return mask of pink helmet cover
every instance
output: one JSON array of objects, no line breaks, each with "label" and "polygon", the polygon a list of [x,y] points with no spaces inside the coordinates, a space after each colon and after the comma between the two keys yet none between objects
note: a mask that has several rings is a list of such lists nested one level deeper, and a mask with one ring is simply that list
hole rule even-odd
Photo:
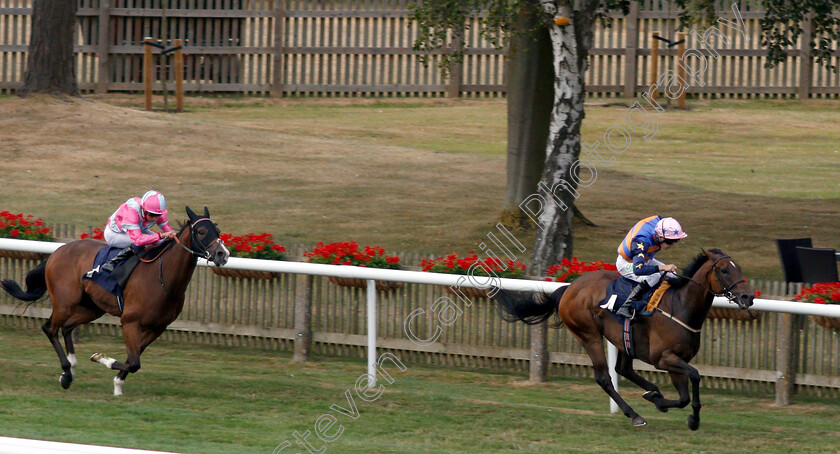
[{"label": "pink helmet cover", "polygon": [[157,191],[151,190],[144,194],[141,200],[141,207],[147,212],[155,214],[165,214],[167,213],[165,197]]},{"label": "pink helmet cover", "polygon": [[683,230],[678,221],[671,217],[666,217],[657,222],[655,229],[656,234],[666,239],[677,240],[682,239],[688,236]]}]

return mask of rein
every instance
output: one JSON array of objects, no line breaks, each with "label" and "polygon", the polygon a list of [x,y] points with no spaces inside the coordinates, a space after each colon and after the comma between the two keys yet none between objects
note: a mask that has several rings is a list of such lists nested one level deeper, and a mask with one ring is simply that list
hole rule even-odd
[{"label": "rein", "polygon": [[[185,250],[195,256],[210,260],[211,255],[207,248],[207,246],[201,243],[195,235],[193,230],[198,223],[204,221],[209,221],[209,218],[200,218],[190,225],[190,235],[194,242],[198,244],[203,252],[201,252],[192,249],[186,246],[182,243],[177,235],[173,237],[175,243],[176,243]],[[170,242],[154,257],[150,259],[141,258],[140,261],[144,263],[150,263],[160,258],[163,253],[166,252],[173,243]],[[221,240],[217,238],[216,242],[221,242]]]},{"label": "rein", "polygon": [[[721,293],[716,293],[711,290],[711,285],[707,286],[695,280],[691,277],[681,274],[677,274],[678,277],[684,278],[702,287],[708,293],[710,293],[714,296],[722,296],[727,298],[731,302],[735,302],[736,297],[731,291],[736,285],[747,281],[743,278],[737,281],[724,288]],[[694,333],[700,333],[702,329],[696,329],[691,327],[686,323],[678,319],[671,314],[657,307],[656,310],[662,313],[663,315],[677,323],[686,329]],[[732,257],[725,255],[713,260],[711,267],[721,283],[723,282],[717,274],[718,271],[715,265],[721,260]]]},{"label": "rein", "polygon": [[[684,278],[704,288],[709,293],[715,296],[722,296],[727,298],[731,302],[735,301],[735,296],[731,293],[731,289],[742,282],[746,282],[746,279],[742,278],[723,289],[722,293],[716,293],[712,291],[710,286],[707,286],[695,280],[691,277],[681,274],[677,274],[678,277]],[[712,270],[717,274],[716,264],[721,260],[732,257],[728,256],[721,256],[712,263]],[[722,282],[722,280],[718,275],[718,280]]]}]

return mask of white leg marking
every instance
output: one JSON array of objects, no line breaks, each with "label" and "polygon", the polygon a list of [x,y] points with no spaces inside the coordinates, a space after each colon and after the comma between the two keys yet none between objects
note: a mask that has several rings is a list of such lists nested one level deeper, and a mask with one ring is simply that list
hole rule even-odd
[{"label": "white leg marking", "polygon": [[122,386],[125,382],[125,380],[121,380],[117,377],[115,377],[114,380],[114,396],[119,396],[123,395]]},{"label": "white leg marking", "polygon": [[100,363],[104,365],[109,368],[116,362],[116,360],[108,357],[102,353],[96,353],[91,357],[91,361]]},{"label": "white leg marking", "polygon": [[67,355],[67,358],[70,363],[71,367],[71,375],[74,379],[76,376],[76,367],[78,363],[76,356],[76,355],[71,353]]}]

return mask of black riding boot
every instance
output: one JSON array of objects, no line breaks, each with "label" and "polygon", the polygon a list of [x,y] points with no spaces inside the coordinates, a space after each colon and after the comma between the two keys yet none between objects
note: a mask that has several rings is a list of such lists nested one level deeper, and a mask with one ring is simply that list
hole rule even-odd
[{"label": "black riding boot", "polygon": [[645,280],[636,285],[628,296],[627,299],[618,310],[616,314],[631,320],[635,317],[635,311],[632,306],[632,301],[637,301],[651,288]]},{"label": "black riding boot", "polygon": [[131,257],[134,253],[133,247],[129,246],[121,251],[109,261],[102,265],[101,264],[100,270],[105,272],[112,273],[118,264]]}]

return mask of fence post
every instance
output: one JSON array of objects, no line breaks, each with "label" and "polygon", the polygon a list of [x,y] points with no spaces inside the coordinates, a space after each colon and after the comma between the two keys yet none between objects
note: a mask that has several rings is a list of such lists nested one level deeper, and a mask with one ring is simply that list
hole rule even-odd
[{"label": "fence post", "polygon": [[[177,49],[174,53],[175,79],[176,109],[179,113],[184,110],[184,90],[183,86],[184,80],[184,64],[183,53],[181,49]],[[175,39],[173,43],[175,48],[182,48],[182,39]]]},{"label": "fence post", "polygon": [[[656,87],[659,69],[659,40],[657,39],[660,35],[659,31],[652,32],[651,47],[651,64],[650,87]],[[651,99],[655,101],[657,97],[657,91],[655,88],[650,95]]]},{"label": "fence post", "polygon": [[463,23],[458,29],[453,32],[453,41],[451,45],[451,54],[461,53],[460,59],[451,66],[449,74],[449,82],[447,88],[447,97],[452,98],[459,98],[461,93],[461,87],[463,76],[464,41],[463,37],[465,30]]},{"label": "fence post", "polygon": [[549,355],[547,343],[547,321],[531,326],[530,331],[531,340],[530,341],[530,351],[529,355],[530,369],[530,381],[534,383],[541,383],[546,381],[547,371],[549,363]]},{"label": "fence post", "polygon": [[794,332],[793,326],[794,322],[794,315],[787,313],[780,313],[778,319],[776,347],[776,365],[778,376],[775,386],[775,401],[776,405],[783,406],[790,404],[795,380],[795,374],[793,357],[795,350],[792,348]]},{"label": "fence post", "polygon": [[148,44],[152,42],[152,37],[146,37],[144,40],[144,65],[143,69],[144,87],[145,94],[144,105],[145,110],[149,111],[152,110],[152,104],[153,76],[155,73],[153,66],[153,58],[151,46]]},{"label": "fence post", "polygon": [[802,26],[803,31],[800,37],[800,44],[799,61],[800,65],[798,95],[800,99],[808,99],[809,97],[812,79],[812,72],[813,62],[810,44],[813,31],[812,16],[813,12],[809,12],[806,16]]},{"label": "fence post", "polygon": [[99,60],[97,85],[96,90],[97,93],[107,93],[110,80],[110,69],[109,62],[111,38],[110,15],[110,7],[109,0],[101,0],[98,20],[99,22],[98,45],[98,56]]},{"label": "fence post", "polygon": [[[685,41],[685,32],[677,32],[675,39],[679,42],[678,47],[677,67],[678,77],[687,84],[685,69],[685,65],[678,63],[683,60],[686,48]],[[687,86],[681,93],[678,99],[678,106],[681,110],[686,108],[686,98]]]},{"label": "fence post", "polygon": [[284,6],[285,0],[275,0],[276,7],[274,21],[274,39],[273,62],[272,66],[273,70],[271,82],[271,96],[275,98],[283,97],[283,80],[282,65],[285,48],[284,44],[285,40],[284,32],[285,11]]},{"label": "fence post", "polygon": [[629,13],[626,18],[625,37],[626,44],[625,49],[624,76],[624,97],[629,98],[635,97],[637,81],[637,59],[638,37],[638,12],[639,6],[638,1],[631,1]]},{"label": "fence post", "polygon": [[296,275],[296,281],[295,304],[295,331],[293,361],[309,361],[312,342],[312,326],[311,322],[312,310],[312,299],[313,275]]}]

